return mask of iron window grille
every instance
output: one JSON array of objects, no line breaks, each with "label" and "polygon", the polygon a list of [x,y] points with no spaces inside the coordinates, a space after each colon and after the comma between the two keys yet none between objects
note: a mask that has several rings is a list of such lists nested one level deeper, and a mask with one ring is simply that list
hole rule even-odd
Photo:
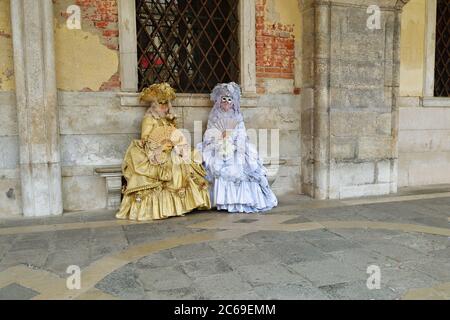
[{"label": "iron window grille", "polygon": [[450,97],[450,0],[438,0],[437,3],[436,37],[436,50],[435,73],[435,91],[434,95],[437,97]]},{"label": "iron window grille", "polygon": [[136,0],[139,91],[153,83],[168,82],[180,93],[210,93],[217,83],[234,81],[239,83],[240,75],[239,16],[239,0]]}]

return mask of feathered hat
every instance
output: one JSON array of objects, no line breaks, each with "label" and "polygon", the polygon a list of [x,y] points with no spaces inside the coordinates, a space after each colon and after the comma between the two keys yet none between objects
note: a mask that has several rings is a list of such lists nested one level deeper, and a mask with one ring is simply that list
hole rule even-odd
[{"label": "feathered hat", "polygon": [[160,84],[154,84],[147,88],[143,90],[140,96],[140,100],[146,102],[150,102],[167,103],[174,100],[176,96],[175,90],[167,83],[162,83]]}]

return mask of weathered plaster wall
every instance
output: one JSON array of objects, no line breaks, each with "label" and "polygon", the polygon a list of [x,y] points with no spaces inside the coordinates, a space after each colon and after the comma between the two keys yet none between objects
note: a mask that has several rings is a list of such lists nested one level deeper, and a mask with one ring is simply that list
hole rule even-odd
[{"label": "weathered plaster wall", "polygon": [[301,71],[299,62],[301,46],[301,17],[299,5],[297,0],[256,0],[256,45],[257,89],[259,93],[270,92],[271,88],[275,88],[282,89],[286,92],[294,93],[298,94],[301,83]]},{"label": "weathered plaster wall", "polygon": [[404,8],[402,16],[401,60],[400,85],[400,96],[422,96],[423,91],[424,57],[425,33],[426,0],[411,0]]},{"label": "weathered plaster wall", "polygon": [[10,91],[14,90],[14,72],[13,57],[12,34],[11,28],[10,9],[10,0],[0,0],[0,91]]},{"label": "weathered plaster wall", "polygon": [[[119,108],[116,93],[120,90],[118,38],[118,8],[116,0],[92,0],[54,0],[57,85],[59,90],[59,107],[63,185],[63,202],[65,211],[98,209],[106,207],[106,189],[104,179],[94,175],[94,167],[120,164],[128,142],[132,139],[134,110],[124,110]],[[74,4],[81,8],[81,29],[68,29],[66,23],[71,14],[67,12],[67,8]]]},{"label": "weathered plaster wall", "polygon": [[279,176],[273,186],[274,191],[279,194],[290,192],[301,193],[300,183],[301,161],[301,135],[300,131],[301,121],[301,98],[300,94],[301,80],[301,31],[302,21],[298,0],[256,0],[256,63],[257,91],[261,96],[258,104],[258,108],[245,110],[246,123],[248,128],[259,129],[279,129],[280,139],[280,158],[288,162],[280,168]]},{"label": "weathered plaster wall", "polygon": [[[64,91],[113,91],[121,89],[118,72],[119,68],[118,35],[118,13],[116,0],[98,1],[74,0],[54,0],[55,26],[55,42],[57,73],[57,88]],[[68,29],[66,23],[71,15],[67,13],[67,8],[74,4],[81,8],[81,29]]]}]

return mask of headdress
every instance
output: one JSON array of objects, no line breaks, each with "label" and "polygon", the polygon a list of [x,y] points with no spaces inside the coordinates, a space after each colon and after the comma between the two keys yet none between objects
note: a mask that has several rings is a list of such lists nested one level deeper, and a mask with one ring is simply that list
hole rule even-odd
[{"label": "headdress", "polygon": [[[216,124],[219,121],[224,118],[229,118],[234,119],[237,123],[243,121],[243,117],[241,113],[240,107],[241,91],[240,86],[234,82],[229,83],[224,83],[216,85],[211,94],[210,98],[214,102],[214,106],[211,112],[209,117],[208,128],[210,128]],[[224,113],[221,106],[222,97],[230,97],[232,100],[232,106],[233,110],[232,112]]]},{"label": "headdress", "polygon": [[240,104],[241,90],[239,85],[234,82],[230,82],[232,83],[224,83],[216,85],[211,94],[211,100],[215,102],[218,102],[223,96],[227,96],[232,98],[234,107],[239,109],[235,109],[236,111],[240,111]]},{"label": "headdress", "polygon": [[145,102],[149,102],[168,103],[176,98],[175,90],[167,83],[163,83],[159,84],[154,84],[147,88],[143,90],[140,96],[140,100]]}]

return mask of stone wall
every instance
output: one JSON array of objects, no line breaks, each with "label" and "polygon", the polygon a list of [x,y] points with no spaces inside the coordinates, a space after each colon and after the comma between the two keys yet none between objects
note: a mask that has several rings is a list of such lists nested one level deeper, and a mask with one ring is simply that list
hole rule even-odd
[{"label": "stone wall", "polygon": [[304,27],[303,46],[303,98],[302,113],[303,147],[307,149],[302,151],[302,185],[305,192],[317,198],[328,199],[344,198],[386,194],[397,191],[397,123],[398,119],[397,104],[399,75],[400,8],[404,2],[390,1],[379,1],[380,8],[381,29],[370,30],[367,26],[369,1],[306,1],[301,1]]},{"label": "stone wall", "polygon": [[18,168],[19,162],[19,148],[17,122],[17,116],[14,92],[0,91],[0,120],[1,118],[0,132],[0,217],[7,216],[16,215],[21,213],[21,194],[20,173]]},{"label": "stone wall", "polygon": [[[104,178],[95,175],[94,170],[99,167],[120,165],[126,150],[131,140],[139,137],[141,121],[146,109],[142,107],[125,107],[120,105],[120,100],[115,93],[79,93],[59,92],[63,187],[64,209],[68,211],[94,209],[100,209],[106,207],[106,191]],[[279,175],[273,186],[274,191],[279,195],[289,192],[299,192],[299,160],[300,150],[298,125],[300,121],[300,115],[297,111],[299,103],[299,96],[278,94],[271,94],[260,97],[257,108],[242,108],[248,129],[280,129],[280,157],[287,162],[280,168]],[[179,117],[178,125],[187,130],[193,135],[195,121],[201,121],[205,130],[210,107],[175,107],[174,111]]]},{"label": "stone wall", "polygon": [[[412,0],[405,6],[402,21],[401,62],[399,145],[399,186],[403,187],[410,186],[418,186],[438,184],[450,184],[450,99],[437,100],[433,102],[433,97],[428,97],[432,92],[427,93],[429,87],[423,80],[431,75],[433,79],[433,70],[428,72],[429,65],[423,62],[429,59],[433,61],[433,57],[426,57],[432,54],[434,45],[430,38],[425,42],[425,33],[428,23],[432,27],[434,21],[427,21],[429,16],[428,10],[434,10],[431,5],[432,1],[418,0]],[[426,106],[428,98],[434,106]]]},{"label": "stone wall", "polygon": [[[67,30],[64,25],[66,17],[65,10],[70,1],[57,0],[54,10],[59,22],[56,31],[56,45],[59,95],[64,208],[67,211],[105,208],[106,204],[106,190],[104,178],[95,175],[94,171],[96,167],[120,165],[126,150],[131,140],[139,136],[141,122],[145,109],[141,107],[132,107],[122,106],[115,84],[107,87],[103,81],[108,81],[108,77],[117,72],[116,55],[116,41],[114,32],[105,34],[105,30],[114,30],[118,27],[115,21],[117,6],[111,1],[104,5],[97,1],[77,1],[84,11],[82,30]],[[259,98],[256,108],[242,108],[248,129],[280,129],[280,157],[287,162],[280,168],[279,175],[273,186],[275,192],[280,195],[289,192],[300,192],[299,180],[300,172],[300,112],[300,95],[294,93],[294,48],[291,48],[290,71],[289,79],[285,79],[278,74],[260,74],[259,79],[267,88]],[[176,107],[175,111],[179,116],[179,126],[193,133],[194,129],[194,121],[202,121],[205,130],[210,106]],[[82,75],[70,76],[75,72],[67,67],[74,62],[78,65],[70,67],[82,70]],[[89,53],[79,61],[75,58],[81,51]],[[295,37],[293,34],[289,39],[293,47]],[[276,9],[272,8],[269,14],[276,15]],[[272,35],[273,40],[277,41],[277,35]],[[105,24],[101,23],[101,19],[105,19]],[[286,38],[279,34],[280,39]],[[96,68],[89,67],[98,64]],[[75,49],[75,53],[68,52]],[[262,14],[266,14],[265,8]]]},{"label": "stone wall", "polygon": [[18,167],[19,161],[17,114],[15,103],[14,88],[14,76],[13,53],[9,0],[0,0],[0,120],[1,118],[0,130],[0,217],[5,216],[17,215],[21,213],[21,196],[20,179]]},{"label": "stone wall", "polygon": [[450,184],[450,108],[427,108],[421,107],[409,108],[405,107],[400,109],[399,157],[399,186],[419,186],[437,184]]},{"label": "stone wall", "polygon": [[[256,107],[243,107],[247,129],[280,129],[280,158],[287,163],[281,167],[273,188],[278,195],[303,192],[317,198],[342,198],[395,192],[397,184],[397,113],[399,16],[393,6],[394,0],[380,0],[383,9],[381,30],[368,31],[366,27],[368,1],[262,0],[257,0],[256,56],[258,95]],[[106,207],[106,188],[105,179],[93,174],[96,167],[120,165],[129,142],[139,135],[144,108],[121,105],[120,91],[117,19],[117,1],[75,1],[82,9],[82,30],[68,30],[65,25],[68,15],[66,9],[74,1],[54,0],[56,70],[58,94],[60,142],[64,209],[68,211],[100,209]],[[0,115],[8,121],[0,129],[0,145],[12,150],[0,158],[0,213],[16,214],[21,212],[16,113],[14,97],[10,87],[8,92],[0,92]],[[205,128],[210,106],[181,106],[174,108],[180,119],[179,126],[193,132],[195,121],[202,121]],[[8,41],[8,32],[0,30],[0,47]],[[1,7],[10,1],[0,0]],[[5,24],[0,14],[0,27]]]}]

